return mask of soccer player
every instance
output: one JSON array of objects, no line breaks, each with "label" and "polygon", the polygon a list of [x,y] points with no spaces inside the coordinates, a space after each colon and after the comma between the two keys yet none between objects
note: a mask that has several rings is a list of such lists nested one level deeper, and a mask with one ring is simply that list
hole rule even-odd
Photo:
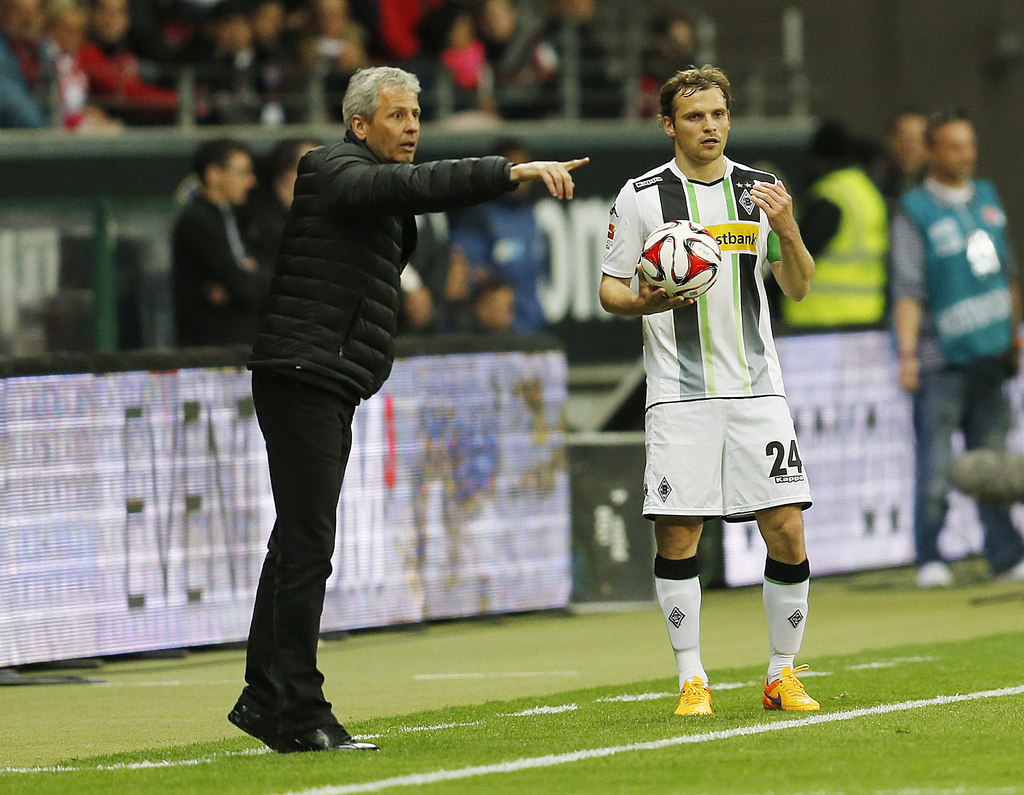
[{"label": "soccer player", "polygon": [[[614,314],[643,317],[644,360],[647,377],[645,516],[654,519],[657,549],[654,567],[657,594],[677,661],[680,691],[677,715],[711,715],[711,694],[699,649],[700,588],[696,554],[704,520],[712,516],[735,522],[755,518],[767,547],[763,597],[768,620],[770,657],[763,697],[765,709],[818,710],[798,678],[794,659],[800,647],[808,611],[809,566],[805,551],[802,510],[812,504],[773,341],[763,278],[767,262],[785,295],[799,301],[809,293],[814,266],[795,221],[791,196],[775,175],[735,163],[723,155],[731,125],[731,86],[723,71],[706,65],[677,73],[660,88],[661,124],[674,145],[674,159],[624,184],[612,208],[600,293],[602,307]],[[681,218],[705,225],[720,243],[724,259],[716,284],[699,299],[685,299],[651,287],[639,273],[638,263],[644,239],[655,227]]]}]

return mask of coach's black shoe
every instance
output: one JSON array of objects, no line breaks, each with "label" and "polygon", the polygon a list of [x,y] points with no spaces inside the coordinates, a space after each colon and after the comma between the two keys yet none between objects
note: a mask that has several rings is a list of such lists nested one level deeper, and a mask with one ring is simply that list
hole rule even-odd
[{"label": "coach's black shoe", "polygon": [[278,751],[277,732],[277,727],[275,722],[248,706],[238,702],[227,716],[229,721],[243,731],[259,740],[272,749]]},{"label": "coach's black shoe", "polygon": [[333,724],[304,731],[280,740],[276,749],[282,753],[314,751],[344,751],[348,750],[365,751],[376,751],[380,749],[374,743],[355,741],[344,727],[339,724]]}]

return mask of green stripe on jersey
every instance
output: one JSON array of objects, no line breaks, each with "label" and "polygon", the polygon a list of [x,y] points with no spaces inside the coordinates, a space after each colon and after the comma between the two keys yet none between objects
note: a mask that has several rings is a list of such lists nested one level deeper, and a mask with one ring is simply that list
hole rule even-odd
[{"label": "green stripe on jersey", "polygon": [[[729,255],[732,262],[733,278],[733,294],[737,353],[743,380],[743,390],[745,395],[752,395],[750,372],[746,358],[743,331],[743,317],[741,313],[741,281],[740,266],[741,258],[738,252],[734,252]],[[734,192],[731,179],[727,179],[722,182],[725,194],[730,220],[734,221],[738,220]]]},{"label": "green stripe on jersey", "polygon": [[[711,334],[706,295],[700,295],[697,300],[705,368],[705,385],[707,397],[714,397],[716,393],[714,372],[713,351],[711,343]],[[690,219],[696,223],[701,223],[698,202],[695,190],[691,182],[686,178],[685,183],[690,209]]]},{"label": "green stripe on jersey", "polygon": [[781,261],[781,245],[777,234],[773,231],[770,231],[768,237],[767,258],[767,262],[770,263]]}]

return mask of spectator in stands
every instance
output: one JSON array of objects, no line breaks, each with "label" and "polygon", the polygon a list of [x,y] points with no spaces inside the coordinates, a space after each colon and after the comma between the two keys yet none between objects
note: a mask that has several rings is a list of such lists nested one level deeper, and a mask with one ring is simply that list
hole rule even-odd
[{"label": "spectator in stands", "polygon": [[654,16],[647,26],[647,44],[642,54],[641,73],[639,80],[640,105],[637,113],[642,118],[653,118],[660,113],[659,91],[663,82],[676,72],[695,66],[696,26],[691,17],[679,10],[669,10]]},{"label": "spectator in stands", "polygon": [[[542,331],[547,325],[538,295],[538,282],[549,272],[549,252],[546,238],[540,229],[534,214],[535,203],[532,197],[529,183],[523,183],[513,191],[491,202],[468,209],[451,217],[451,243],[463,253],[468,261],[469,294],[474,294],[475,283],[496,278],[513,286],[515,298],[512,330],[519,333],[532,333]],[[532,160],[524,145],[514,138],[498,142],[492,153],[505,157],[514,163],[524,163]]]},{"label": "spectator in stands", "polygon": [[291,138],[279,142],[272,150],[268,156],[259,181],[255,189],[251,191],[239,214],[241,224],[245,232],[244,237],[249,244],[249,249],[268,280],[273,273],[273,264],[283,234],[294,196],[294,187],[298,172],[299,161],[310,150],[323,144],[319,140],[306,138]]},{"label": "spectator in stands", "polygon": [[132,124],[159,123],[172,123],[177,111],[177,92],[173,89],[147,84],[142,78],[139,60],[125,44],[125,38],[131,23],[128,0],[92,0],[89,22],[90,40],[83,45],[79,53],[79,60],[88,78],[91,97],[113,117]]},{"label": "spectator in stands", "polygon": [[[0,0],[0,128],[40,128],[48,125],[47,113],[35,90],[39,87],[39,66],[41,62],[39,38],[42,25],[42,16],[38,0]],[[27,64],[32,73],[26,71]]]},{"label": "spectator in stands", "polygon": [[366,45],[366,32],[350,18],[348,0],[314,0],[311,11],[310,27],[300,46],[301,58],[309,78],[323,80],[329,112],[334,120],[342,119],[342,99],[349,80],[356,70],[370,65]]},{"label": "spectator in stands", "polygon": [[526,119],[549,115],[557,105],[557,91],[558,57],[555,47],[541,36],[540,22],[520,12],[511,0],[483,0],[477,11],[477,29],[484,46],[493,77],[495,99],[500,117],[507,119]]},{"label": "spectator in stands", "polygon": [[122,125],[111,118],[100,108],[91,101],[89,78],[81,62],[80,54],[85,43],[86,13],[76,0],[52,0],[48,7],[44,25],[44,46],[48,53],[48,60],[52,64],[56,90],[57,106],[56,110],[62,127],[66,130],[91,133],[102,132],[118,132]]},{"label": "spectator in stands", "polygon": [[565,73],[572,63],[578,68],[579,112],[583,118],[610,118],[622,115],[623,95],[618,81],[613,79],[611,58],[595,16],[596,8],[595,0],[548,0],[549,14],[543,35],[558,56],[558,69],[561,77],[573,78]]},{"label": "spectator in stands", "polygon": [[255,124],[263,121],[264,103],[258,89],[258,79],[247,3],[243,0],[223,0],[212,8],[204,21],[200,36],[193,41],[183,53],[184,61],[196,67],[197,96],[200,106],[197,110],[198,120],[207,124]]},{"label": "spectator in stands", "polygon": [[236,213],[256,181],[250,151],[242,142],[231,139],[216,139],[202,143],[193,157],[193,169],[200,179],[200,189],[180,214],[174,226],[172,241],[172,282],[177,342],[180,346],[251,344],[255,336],[256,324],[267,286],[256,261],[245,248]]},{"label": "spectator in stands", "polygon": [[298,31],[287,28],[287,4],[281,0],[258,0],[253,7],[251,18],[257,89],[264,102],[261,119],[264,124],[275,124],[305,120],[308,114],[305,81],[298,58]]},{"label": "spectator in stands", "polygon": [[885,320],[887,307],[886,299],[888,234],[888,214],[884,198],[855,157],[854,144],[844,126],[834,122],[824,122],[812,141],[811,153],[818,178],[809,189],[809,201],[800,223],[805,243],[816,264],[814,287],[808,296],[799,302],[782,297],[783,320],[791,329],[814,330],[839,327],[880,327]]},{"label": "spectator in stands", "polygon": [[457,97],[456,110],[474,109],[490,112],[494,109],[491,72],[488,66],[483,43],[476,34],[473,17],[469,10],[460,10],[453,18],[446,37],[446,43],[440,53],[440,61],[446,70]]},{"label": "spectator in stands", "polygon": [[408,61],[420,54],[421,46],[417,31],[423,16],[423,5],[434,5],[430,0],[377,0],[378,14],[378,22],[373,37],[373,54],[376,60],[392,63]]}]

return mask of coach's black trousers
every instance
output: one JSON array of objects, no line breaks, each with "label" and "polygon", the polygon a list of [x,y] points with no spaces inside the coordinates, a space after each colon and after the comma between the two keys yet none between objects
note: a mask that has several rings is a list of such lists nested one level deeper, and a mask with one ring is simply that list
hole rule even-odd
[{"label": "coach's black trousers", "polygon": [[241,700],[265,715],[275,717],[282,736],[337,722],[323,693],[323,676],[318,669],[316,655],[326,582],[331,572],[331,559],[335,545],[337,506],[352,439],[351,427],[355,404],[321,388],[265,371],[255,371],[252,378],[253,395],[258,422],[266,442],[272,491],[277,514],[257,590],[247,648],[245,687]]}]

